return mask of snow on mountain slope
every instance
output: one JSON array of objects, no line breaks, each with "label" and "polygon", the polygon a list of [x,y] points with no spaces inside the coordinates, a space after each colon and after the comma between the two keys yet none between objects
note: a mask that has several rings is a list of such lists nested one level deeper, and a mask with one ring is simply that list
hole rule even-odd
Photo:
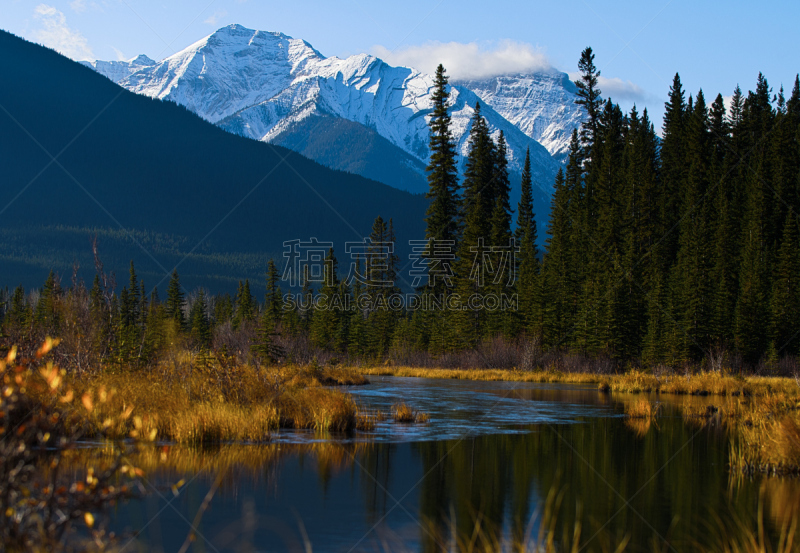
[{"label": "snow on mountain slope", "polygon": [[[427,117],[430,113],[433,77],[408,68],[391,66],[373,56],[361,54],[344,59],[324,57],[306,42],[278,33],[249,30],[239,25],[230,25],[156,64],[145,66],[127,75],[121,73],[117,82],[129,90],[152,97],[170,100],[183,105],[207,120],[235,133],[259,140],[270,141],[302,122],[304,128],[313,128],[305,119],[314,115],[321,124],[333,116],[364,125],[425,165],[429,157]],[[555,120],[558,108],[543,99],[547,88],[541,88],[540,101],[537,105],[517,87],[516,94],[528,100],[515,103],[510,85],[492,94],[487,93],[491,86],[486,84],[481,88],[488,104],[496,103],[499,108],[485,107],[482,112],[496,138],[502,130],[509,144],[510,170],[520,173],[526,149],[531,151],[534,179],[546,191],[550,190],[559,164],[542,145],[528,135],[522,125],[527,125],[555,145],[561,132],[550,123],[542,131],[535,120],[545,113]],[[453,134],[458,146],[462,167],[467,150],[470,123],[479,95],[460,84],[451,88]],[[539,114],[518,116],[516,126],[500,113],[501,108],[510,115],[515,104],[527,109],[539,105]],[[568,137],[571,128],[562,132]]]},{"label": "snow on mountain slope", "polygon": [[577,89],[566,73],[553,71],[519,75],[501,76],[483,80],[463,81],[455,83],[471,90],[500,114],[530,137],[542,144],[556,159],[566,159],[572,129],[578,129],[583,119],[583,110],[575,104]]},{"label": "snow on mountain slope", "polygon": [[285,89],[308,64],[324,60],[308,43],[277,33],[250,30],[238,25],[231,25],[218,31],[159,63],[129,76],[118,83],[129,90],[155,98],[167,99],[183,105],[214,124],[240,110],[271,98]]},{"label": "snow on mountain slope", "polygon": [[[429,159],[427,115],[431,112],[430,93],[433,87],[433,77],[407,68],[395,68],[372,56],[358,55],[345,59],[329,58],[316,65],[314,73],[301,76],[275,97],[241,111],[217,124],[233,132],[268,142],[296,123],[314,115],[339,117],[359,123],[373,130],[409,154],[424,162]],[[509,146],[510,167],[519,173],[526,149],[531,149],[534,179],[549,191],[558,165],[544,147],[532,140],[489,107],[484,106],[482,113],[487,120],[495,140],[503,130]],[[452,132],[456,141],[462,167],[468,150],[468,141],[475,104],[481,100],[472,92],[460,86],[451,89]]]},{"label": "snow on mountain slope", "polygon": [[156,62],[145,55],[141,55],[128,61],[96,61],[92,62],[86,61],[79,62],[97,71],[113,81],[118,83],[125,78],[136,72],[148,67],[156,65]]}]

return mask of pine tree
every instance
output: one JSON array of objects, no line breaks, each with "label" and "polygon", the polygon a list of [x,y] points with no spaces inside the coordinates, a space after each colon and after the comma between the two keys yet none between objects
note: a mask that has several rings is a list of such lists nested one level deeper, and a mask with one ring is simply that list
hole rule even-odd
[{"label": "pine tree", "polygon": [[167,298],[165,306],[166,315],[170,319],[176,322],[179,329],[183,328],[185,324],[185,320],[183,312],[184,300],[184,295],[177,271],[178,270],[174,270],[171,276],[167,291]]},{"label": "pine tree", "polygon": [[795,211],[788,211],[778,255],[772,290],[771,339],[778,354],[795,355],[800,351],[800,285],[800,244],[798,244],[798,227]]},{"label": "pine tree", "polygon": [[706,104],[702,90],[697,95],[692,115],[688,121],[686,150],[687,154],[686,164],[688,168],[681,211],[682,215],[679,225],[679,247],[675,269],[676,310],[673,316],[682,332],[678,333],[679,343],[671,344],[678,358],[697,358],[711,345],[710,332],[712,320],[710,306],[711,290],[710,273],[712,269],[710,251],[710,208],[706,193],[708,188],[710,149]]},{"label": "pine tree", "polygon": [[[352,291],[353,301],[353,310],[350,319],[347,346],[348,353],[352,356],[357,357],[365,356],[368,346],[367,328],[365,320],[366,314],[359,304],[360,298],[365,297],[364,286],[357,278],[353,283]],[[355,266],[356,273],[360,273],[361,269],[361,264],[360,259],[356,259]]]},{"label": "pine tree", "polygon": [[265,300],[264,309],[259,322],[257,333],[257,342],[253,345],[252,349],[257,358],[270,364],[276,363],[285,356],[285,351],[278,343],[277,339],[281,334],[283,315],[283,299],[279,284],[280,274],[273,259],[269,259],[267,273],[267,289]]},{"label": "pine tree", "polygon": [[709,196],[713,197],[711,224],[712,241],[709,308],[710,312],[710,335],[714,346],[726,348],[733,344],[733,324],[738,285],[736,280],[738,264],[737,244],[739,235],[735,181],[731,176],[730,166],[732,144],[729,119],[722,96],[718,95],[711,109],[709,124],[709,138],[711,146],[709,173]]},{"label": "pine tree", "polygon": [[234,330],[247,325],[255,321],[257,309],[255,300],[250,290],[249,280],[245,280],[243,284],[240,280],[235,299],[235,309],[232,322]]},{"label": "pine tree", "polygon": [[312,342],[318,347],[333,349],[336,345],[337,332],[339,327],[341,313],[343,309],[343,299],[340,295],[338,274],[338,263],[334,254],[333,247],[328,252],[324,261],[324,282],[320,290],[319,304],[321,308],[313,313],[310,326],[310,334]]},{"label": "pine tree", "polygon": [[496,200],[494,183],[496,174],[497,155],[495,145],[491,138],[487,124],[481,113],[481,107],[479,101],[475,107],[474,114],[471,122],[470,143],[464,176],[461,215],[463,222],[462,240],[470,243],[468,247],[474,245],[479,237],[487,240],[490,235],[490,216]]},{"label": "pine tree", "polygon": [[755,362],[767,347],[769,293],[767,247],[764,230],[765,215],[763,191],[760,181],[761,163],[754,174],[748,181],[748,197],[742,241],[741,265],[739,271],[739,291],[735,314],[735,341],[737,349],[743,354],[748,361]]},{"label": "pine tree", "polygon": [[388,259],[386,277],[386,281],[391,283],[390,290],[389,290],[391,294],[398,293],[401,291],[399,286],[397,283],[398,279],[401,278],[399,265],[400,261],[397,251],[396,241],[397,241],[393,225],[393,219],[390,217],[388,226],[386,239],[387,243],[391,245],[391,251],[388,252]]},{"label": "pine tree", "polygon": [[8,335],[12,338],[17,340],[28,334],[30,331],[33,320],[33,311],[26,297],[23,286],[18,286],[14,291],[11,298],[9,307],[5,317],[4,323]]},{"label": "pine tree", "polygon": [[661,145],[661,157],[663,192],[661,215],[664,257],[665,263],[672,263],[675,258],[678,247],[678,233],[673,230],[679,219],[679,214],[682,203],[682,193],[686,170],[685,131],[688,110],[679,74],[675,74],[669,93],[669,100],[665,104],[665,112],[663,126],[663,139]]},{"label": "pine tree", "polygon": [[[509,283],[513,281],[515,269],[512,252],[508,250],[512,244],[510,194],[510,183],[508,171],[507,147],[504,135],[501,130],[496,150],[495,173],[492,184],[494,200],[491,213],[489,234],[487,245],[496,249],[490,253],[492,281],[486,284],[486,291],[499,300],[506,296],[512,296],[513,287]],[[515,321],[514,314],[499,307],[486,312],[487,325],[486,332],[487,336],[504,335],[510,337]]]},{"label": "pine tree", "polygon": [[653,127],[645,110],[640,118],[635,105],[629,114],[624,134],[624,146],[622,168],[622,188],[619,192],[621,212],[619,228],[620,280],[615,299],[617,332],[614,338],[613,348],[621,358],[636,358],[641,352],[642,340],[647,328],[647,304],[653,281],[654,259],[659,253],[654,249],[657,243],[659,186],[658,173],[657,143]]},{"label": "pine tree", "polygon": [[621,307],[618,302],[622,277],[621,258],[623,251],[621,224],[623,219],[621,197],[623,172],[619,170],[623,165],[624,141],[623,142],[624,118],[620,108],[608,100],[600,117],[601,140],[593,150],[598,154],[592,164],[594,190],[591,210],[587,214],[587,222],[583,229],[588,238],[587,272],[583,284],[581,307],[577,336],[581,347],[593,353],[602,352],[617,353],[618,348],[615,342],[622,337],[620,330]]},{"label": "pine tree", "polygon": [[[450,128],[448,80],[441,63],[437,68],[432,96],[432,112],[430,122],[430,161],[427,167],[429,190],[426,195],[431,201],[426,213],[426,239],[432,241],[451,242],[454,248],[459,236],[459,219],[458,174],[456,164],[456,148]],[[445,284],[436,279],[434,293],[441,294],[446,292]]]},{"label": "pine tree", "polygon": [[667,343],[670,331],[674,330],[674,325],[668,314],[671,310],[667,289],[661,272],[654,275],[647,299],[647,306],[646,329],[642,344],[642,359],[646,364],[653,366],[672,360],[667,349]]},{"label": "pine tree", "polygon": [[365,275],[370,296],[381,295],[385,294],[387,287],[383,285],[388,282],[389,277],[388,273],[391,260],[388,258],[394,255],[387,252],[388,240],[388,224],[381,216],[377,216],[373,223],[369,237],[370,247],[367,247],[365,267]]},{"label": "pine tree", "polygon": [[578,90],[576,103],[585,109],[588,119],[582,126],[581,135],[581,140],[585,150],[585,156],[591,156],[591,149],[596,142],[599,131],[601,108],[602,104],[601,91],[598,87],[598,80],[600,76],[600,72],[594,64],[594,55],[591,47],[587,47],[582,51],[578,66],[582,77],[575,83]]},{"label": "pine tree", "polygon": [[267,323],[274,328],[280,323],[282,318],[283,302],[282,294],[279,283],[280,281],[280,274],[273,259],[269,259],[267,273],[267,291],[265,299],[264,314]]},{"label": "pine tree", "polygon": [[338,322],[333,339],[334,349],[343,354],[347,354],[350,341],[350,336],[352,321],[356,315],[353,307],[354,303],[352,289],[345,279],[339,280],[338,294],[342,299],[339,313]]},{"label": "pine tree", "polygon": [[44,333],[52,335],[57,334],[59,321],[58,310],[58,304],[61,293],[60,285],[54,272],[51,270],[41,290],[39,299],[34,312],[34,322]]},{"label": "pine tree", "polygon": [[144,289],[144,284],[139,282],[133,261],[131,261],[129,272],[129,286],[123,288],[120,297],[120,317],[118,357],[121,362],[142,361],[142,339],[144,335],[144,328],[146,312],[146,295]]},{"label": "pine tree", "polygon": [[[587,115],[581,125],[580,136],[580,153],[573,154],[573,149],[571,144],[570,158],[565,176],[565,185],[570,192],[568,196],[570,225],[569,250],[568,256],[574,260],[593,260],[589,252],[596,247],[592,242],[592,234],[598,214],[596,192],[599,169],[602,163],[603,144],[604,140],[603,117],[606,110],[598,87],[600,72],[594,64],[594,55],[592,49],[588,47],[582,51],[578,66],[582,77],[575,83],[578,89],[575,103],[583,107]],[[584,267],[579,274],[575,274],[573,278],[580,288],[584,288],[582,295],[584,300],[590,296],[596,296],[596,282],[586,281],[597,277],[588,267]],[[573,335],[573,339],[585,341],[589,320],[587,311],[580,317],[583,322],[580,330]],[[581,301],[580,306],[585,309],[589,307],[585,301]],[[579,268],[574,264],[573,269]]]},{"label": "pine tree", "polygon": [[198,290],[195,300],[192,304],[189,315],[191,328],[191,337],[200,348],[202,350],[206,350],[211,347],[212,335],[208,315],[208,306],[205,292],[202,288]]},{"label": "pine tree", "polygon": [[770,304],[769,297],[772,287],[770,281],[770,269],[776,241],[773,236],[774,232],[770,225],[772,209],[772,193],[767,183],[771,181],[770,145],[768,139],[773,127],[775,115],[771,103],[770,87],[763,75],[759,74],[755,92],[750,92],[744,104],[741,126],[744,130],[744,140],[747,151],[751,152],[747,172],[742,180],[745,201],[742,212],[741,264],[739,271],[739,293],[735,314],[735,339],[736,347],[748,361],[755,362],[766,351],[769,335]]},{"label": "pine tree", "polygon": [[586,213],[582,171],[583,155],[577,131],[573,131],[570,143],[570,150],[566,171],[560,171],[556,178],[551,203],[547,247],[542,270],[544,286],[547,292],[543,314],[544,324],[543,344],[547,347],[556,347],[573,342],[573,335],[579,303],[579,295],[584,272],[584,244]]},{"label": "pine tree", "polygon": [[538,232],[534,214],[530,152],[528,147],[526,152],[521,181],[521,195],[517,213],[517,227],[514,234],[517,244],[521,244],[526,234],[529,234],[533,241],[535,247],[538,237]]},{"label": "pine tree", "polygon": [[517,211],[517,226],[515,230],[515,239],[516,245],[519,249],[518,259],[517,288],[519,296],[519,305],[520,323],[522,327],[529,335],[541,337],[544,325],[541,301],[541,286],[539,253],[537,246],[537,227],[533,211],[532,184],[530,165],[530,154],[528,149],[523,168],[521,183],[521,197]]},{"label": "pine tree", "polygon": [[284,311],[282,317],[282,331],[286,336],[295,337],[300,336],[302,329],[302,321],[300,317],[300,307],[301,295],[294,293],[290,290],[285,297]]},{"label": "pine tree", "polygon": [[367,283],[373,310],[368,316],[368,348],[373,354],[382,355],[388,350],[392,337],[396,320],[396,315],[390,308],[389,299],[396,290],[395,283],[398,259],[393,249],[393,231],[382,217],[378,216],[374,222],[370,236],[370,240],[373,245],[368,251],[367,260]]},{"label": "pine tree", "polygon": [[800,148],[798,148],[797,135],[800,125],[800,113],[797,105],[800,101],[800,90],[796,86],[789,101],[784,100],[782,87],[778,101],[778,107],[770,140],[770,184],[771,208],[769,212],[768,228],[773,242],[772,249],[777,252],[778,247],[777,243],[781,240],[789,210],[798,210],[797,180],[800,173]]},{"label": "pine tree", "polygon": [[111,315],[110,304],[104,292],[99,274],[95,274],[92,286],[89,292],[89,311],[90,331],[93,338],[93,346],[94,350],[101,358],[105,358],[112,338],[111,325]]},{"label": "pine tree", "polygon": [[511,237],[511,227],[512,211],[510,205],[510,194],[511,188],[508,169],[508,150],[504,135],[501,130],[495,153],[494,175],[491,182],[492,193],[490,197],[493,201],[491,205],[492,211],[490,226],[490,237],[492,246],[507,246]]},{"label": "pine tree", "polygon": [[[167,326],[171,324],[165,312],[165,305],[161,303],[158,292],[157,287],[152,290],[147,306],[146,323],[142,340],[141,341],[141,357],[145,360],[150,360],[157,359],[168,343],[168,335],[170,331]],[[144,286],[140,289],[144,290]]]},{"label": "pine tree", "polygon": [[298,298],[296,298],[299,307],[298,314],[300,321],[300,326],[303,331],[310,332],[311,324],[314,315],[313,306],[314,291],[309,278],[308,266],[304,267],[302,288]]},{"label": "pine tree", "polygon": [[214,303],[213,315],[214,325],[222,325],[231,321],[233,316],[233,300],[230,294],[228,293],[216,297]]},{"label": "pine tree", "polygon": [[[481,114],[480,104],[476,103],[470,135],[470,143],[464,178],[462,202],[463,232],[458,254],[458,260],[456,272],[456,288],[461,300],[465,305],[472,297],[484,293],[485,277],[490,273],[489,268],[485,261],[489,254],[491,234],[491,213],[496,200],[493,196],[497,157],[495,145],[492,140],[485,120]],[[454,322],[459,337],[464,347],[474,347],[484,335],[485,329],[486,313],[481,309],[468,308],[456,311],[454,315]]]},{"label": "pine tree", "polygon": [[138,326],[141,321],[141,300],[145,293],[144,289],[140,290],[138,278],[135,271],[134,262],[131,260],[129,272],[129,284],[128,305],[125,307],[128,312],[128,320],[124,322],[127,326],[134,327]]}]

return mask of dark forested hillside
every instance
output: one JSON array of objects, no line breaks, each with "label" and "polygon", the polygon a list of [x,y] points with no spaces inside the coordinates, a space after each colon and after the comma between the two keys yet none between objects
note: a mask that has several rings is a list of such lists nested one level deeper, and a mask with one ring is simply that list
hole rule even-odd
[{"label": "dark forested hillside", "polygon": [[289,150],[230,135],[178,106],[129,93],[90,69],[3,31],[0,36],[0,257],[4,284],[39,285],[51,268],[67,274],[76,261],[90,273],[93,269],[90,239],[96,234],[107,269],[125,271],[132,257],[147,281],[159,280],[188,255],[180,268],[186,284],[233,288],[240,278],[249,277],[261,283],[269,255],[280,258],[282,241],[315,237],[339,244],[368,235],[375,216],[393,219],[399,244],[424,236],[425,199],[351,174],[329,170]]},{"label": "dark forested hillside", "polygon": [[[270,142],[292,149],[326,166],[351,173],[363,175],[396,188],[420,194],[427,192],[427,181],[425,175],[425,164],[405,152],[371,129],[360,124],[341,118],[319,116],[307,118],[290,126]],[[226,128],[224,122],[219,125]]]}]

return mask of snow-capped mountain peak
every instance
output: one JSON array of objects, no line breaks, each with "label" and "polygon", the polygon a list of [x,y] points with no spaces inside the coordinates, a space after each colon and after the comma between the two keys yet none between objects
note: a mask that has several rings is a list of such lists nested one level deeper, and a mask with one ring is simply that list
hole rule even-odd
[{"label": "snow-capped mountain peak", "polygon": [[[304,128],[306,132],[314,132],[309,117],[345,119],[359,124],[376,133],[418,161],[415,171],[423,173],[429,156],[427,118],[430,114],[433,77],[410,68],[390,66],[379,58],[366,54],[357,54],[344,59],[324,56],[306,42],[280,33],[252,30],[239,25],[229,25],[157,63],[144,56],[128,62],[97,63],[93,66],[129,90],[155,98],[167,99],[183,105],[207,120],[235,133],[265,141],[277,141],[292,129]],[[531,151],[535,178],[544,190],[550,190],[559,162],[550,155],[563,153],[573,128],[580,123],[581,113],[573,103],[574,87],[565,74],[564,73],[523,75],[457,83],[451,87],[452,129],[462,163],[467,152],[469,131],[475,103],[479,101],[487,107],[482,111],[495,137],[502,131],[508,143],[512,171],[520,172],[526,149]]]},{"label": "snow-capped mountain peak", "polygon": [[158,63],[141,69],[121,79],[118,83],[135,92],[156,98],[169,99],[183,105],[214,123],[240,110],[271,98],[289,85],[295,74],[302,72],[308,63],[324,58],[306,42],[275,32],[267,32],[248,29],[240,25],[231,25],[221,29]]}]

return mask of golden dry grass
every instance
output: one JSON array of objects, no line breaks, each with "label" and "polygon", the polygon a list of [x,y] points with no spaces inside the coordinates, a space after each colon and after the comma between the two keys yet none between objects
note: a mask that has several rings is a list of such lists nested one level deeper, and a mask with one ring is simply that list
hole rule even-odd
[{"label": "golden dry grass", "polygon": [[658,376],[642,371],[632,370],[627,373],[602,378],[600,385],[604,390],[629,393],[654,393],[684,395],[752,396],[768,396],[781,393],[798,395],[800,389],[794,379],[789,378],[752,376],[748,377],[741,377],[713,372],[700,372],[695,374]]},{"label": "golden dry grass", "polygon": [[647,435],[652,425],[656,424],[656,419],[661,411],[661,404],[640,398],[634,401],[626,402],[624,407],[626,416],[625,424],[629,428],[640,438]]},{"label": "golden dry grass", "polygon": [[603,376],[584,373],[567,373],[556,371],[523,371],[512,369],[503,370],[499,369],[459,369],[425,368],[386,366],[382,367],[374,367],[362,368],[361,372],[366,375],[453,379],[484,381],[515,381],[524,382],[555,383],[559,382],[581,384],[595,384],[603,381]]},{"label": "golden dry grass", "polygon": [[[800,389],[793,379],[756,377],[740,378],[709,373],[686,376],[656,377],[638,372],[610,378],[605,382],[609,389],[624,394],[647,392],[661,394],[686,395],[707,395],[715,398],[712,403],[692,399],[676,402],[685,419],[693,424],[705,424],[712,419],[724,425],[731,437],[729,465],[732,470],[748,473],[761,472],[772,474],[800,473]],[[628,402],[625,412],[630,415],[646,417],[649,401]],[[640,431],[645,425],[638,425]]]},{"label": "golden dry grass", "polygon": [[675,375],[659,376],[636,370],[632,370],[625,374],[606,377],[602,382],[610,391],[632,393],[652,393],[702,395],[752,395],[756,390],[762,391],[768,388],[764,383],[755,378],[746,379],[712,372],[703,372],[687,375]]},{"label": "golden dry grass", "polygon": [[69,382],[80,397],[85,397],[90,405],[89,420],[98,427],[109,426],[112,414],[122,412],[131,415],[113,423],[112,432],[121,437],[131,434],[182,443],[239,442],[259,442],[269,440],[271,432],[279,428],[308,428],[320,431],[346,431],[367,425],[367,418],[359,416],[358,406],[349,395],[327,385],[340,383],[351,384],[365,383],[366,379],[351,369],[290,366],[257,369],[249,366],[224,366],[214,360],[202,358],[183,352],[174,364],[161,366],[149,371],[122,373],[101,372],[88,379]]},{"label": "golden dry grass", "polygon": [[392,414],[394,421],[402,423],[423,423],[429,421],[429,415],[427,414],[413,409],[406,402],[400,402],[392,405]]},{"label": "golden dry grass", "polygon": [[733,430],[729,461],[731,469],[749,474],[756,472],[772,474],[800,474],[800,416],[797,411],[770,416],[757,411],[745,420],[735,420],[729,423]]},{"label": "golden dry grass", "polygon": [[800,473],[800,396],[796,393],[789,393],[773,386],[773,392],[757,388],[752,396],[729,396],[719,397],[711,404],[688,401],[677,404],[685,419],[694,423],[704,424],[711,419],[719,422],[727,428],[731,437],[731,443],[729,463],[732,470],[748,473],[761,472],[775,474]]},{"label": "golden dry grass", "polygon": [[384,366],[361,368],[360,372],[366,375],[453,379],[484,381],[511,381],[544,383],[598,384],[598,388],[602,391],[633,393],[657,393],[683,395],[722,395],[726,396],[749,395],[768,395],[781,392],[797,394],[800,390],[794,379],[777,377],[738,377],[716,372],[703,372],[687,375],[675,375],[659,376],[645,371],[633,370],[621,375],[602,375],[587,373],[570,373],[553,370],[535,371],[524,371],[513,369],[465,369],[419,368],[399,366]]}]

